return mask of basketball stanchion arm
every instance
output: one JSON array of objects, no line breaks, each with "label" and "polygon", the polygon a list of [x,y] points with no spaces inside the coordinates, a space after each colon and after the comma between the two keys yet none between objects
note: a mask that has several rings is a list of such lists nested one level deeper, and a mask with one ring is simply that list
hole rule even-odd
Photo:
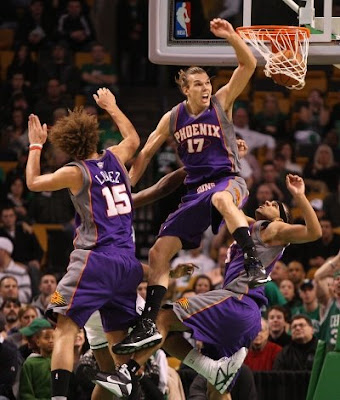
[{"label": "basketball stanchion arm", "polygon": [[297,3],[294,2],[296,1],[290,0],[281,0],[290,7],[293,11],[299,15],[299,25],[309,25],[314,28],[315,21],[315,15],[314,0],[306,0],[306,3],[304,7],[299,7]]},{"label": "basketball stanchion arm", "polygon": [[294,3],[296,2],[292,0],[281,0],[285,3],[295,12],[298,14],[299,12],[299,8],[298,4]]}]

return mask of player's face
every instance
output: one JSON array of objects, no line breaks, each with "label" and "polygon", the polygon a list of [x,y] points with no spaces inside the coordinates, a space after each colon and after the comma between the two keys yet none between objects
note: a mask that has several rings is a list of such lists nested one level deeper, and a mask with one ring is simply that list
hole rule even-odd
[{"label": "player's face", "polygon": [[271,221],[272,221],[277,218],[280,218],[280,212],[278,203],[275,201],[266,201],[256,209],[256,214],[255,212],[256,218],[257,220],[261,219],[265,219]]},{"label": "player's face", "polygon": [[193,74],[188,76],[188,87],[184,88],[183,90],[188,99],[189,103],[193,104],[197,106],[206,107],[210,104],[210,100],[212,91],[212,87],[211,82],[209,76],[205,73],[201,73],[197,74]]}]

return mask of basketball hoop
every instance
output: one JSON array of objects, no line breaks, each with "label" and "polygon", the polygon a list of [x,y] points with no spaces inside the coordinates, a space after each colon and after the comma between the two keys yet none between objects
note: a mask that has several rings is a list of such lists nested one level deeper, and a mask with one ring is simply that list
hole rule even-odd
[{"label": "basketball hoop", "polygon": [[[236,30],[241,37],[259,51],[264,58],[266,62],[264,70],[266,76],[271,78],[277,83],[285,86],[290,89],[294,89],[298,90],[303,88],[305,84],[305,77],[307,69],[307,62],[310,32],[306,27],[261,25],[263,26],[258,26],[238,27]],[[272,46],[267,46],[269,42]]]}]

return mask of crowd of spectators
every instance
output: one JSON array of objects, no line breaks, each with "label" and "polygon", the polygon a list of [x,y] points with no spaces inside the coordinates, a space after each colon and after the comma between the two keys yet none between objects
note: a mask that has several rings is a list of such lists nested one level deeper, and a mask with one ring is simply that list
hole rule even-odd
[{"label": "crowd of spectators", "polygon": [[[142,0],[119,1],[117,9],[119,24],[119,64],[107,58],[108,50],[97,41],[89,3],[83,0],[53,1],[12,1],[4,2],[0,28],[15,29],[12,61],[2,73],[0,104],[1,125],[0,158],[0,365],[6,373],[0,376],[0,396],[10,399],[26,395],[31,388],[29,380],[33,370],[38,379],[36,396],[48,397],[44,391],[48,385],[51,353],[53,346],[52,326],[43,317],[50,297],[67,267],[74,231],[74,210],[67,191],[31,193],[25,185],[25,169],[28,148],[27,117],[32,111],[50,126],[74,107],[77,96],[81,95],[87,112],[98,115],[102,132],[99,145],[101,149],[120,141],[120,135],[116,127],[99,112],[92,99],[92,94],[100,87],[107,86],[119,97],[124,85],[138,85],[147,79],[147,53],[146,2]],[[327,105],[324,93],[315,87],[294,109],[295,120],[281,110],[276,92],[269,93],[264,97],[261,111],[254,113],[250,99],[236,104],[233,119],[236,134],[247,141],[249,152],[243,160],[241,174],[247,182],[250,195],[244,211],[253,218],[257,207],[265,201],[278,199],[291,206],[293,218],[299,221],[299,214],[285,186],[286,173],[295,173],[304,177],[310,201],[319,218],[323,235],[317,242],[288,246],[282,259],[276,263],[272,275],[273,281],[265,286],[270,308],[263,310],[262,330],[252,344],[242,372],[244,384],[252,386],[252,371],[311,370],[318,337],[324,340],[331,346],[335,344],[340,311],[339,290],[340,252],[340,159],[339,102],[332,107]],[[185,261],[199,266],[192,277],[171,282],[166,298],[167,302],[222,287],[227,250],[231,240],[221,243],[208,230],[200,248],[179,254],[172,260],[172,268]],[[173,140],[169,139],[156,156],[154,180],[180,167]],[[184,189],[181,187],[168,198],[157,203],[153,210],[155,232],[168,214],[176,208]],[[183,383],[179,396],[205,392],[205,382],[181,366],[178,371]],[[50,173],[69,161],[65,155],[46,144],[42,156],[42,170]],[[166,392],[164,381],[159,381],[161,363],[157,365],[158,355],[145,368],[157,384],[163,399]],[[88,349],[84,332],[80,330],[75,351],[77,363]],[[87,399],[89,394],[85,393],[75,373],[70,398]],[[42,225],[49,226],[46,248],[36,228]],[[75,61],[79,52],[87,54],[89,62],[79,68]],[[206,343],[191,342],[203,351]],[[237,397],[241,389],[236,386],[233,393]],[[137,229],[136,235],[146,234]]]}]

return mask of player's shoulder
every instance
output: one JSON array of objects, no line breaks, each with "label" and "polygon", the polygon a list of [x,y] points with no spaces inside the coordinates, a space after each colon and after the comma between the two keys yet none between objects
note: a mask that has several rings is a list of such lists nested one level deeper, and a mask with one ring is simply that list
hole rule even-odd
[{"label": "player's shoulder", "polygon": [[170,127],[171,113],[172,113],[171,110],[165,113],[160,120],[158,125],[158,129],[168,129],[169,125]]},{"label": "player's shoulder", "polygon": [[162,116],[161,120],[166,121],[170,121],[170,119],[172,112],[173,109],[172,109],[168,111],[163,115],[163,118]]},{"label": "player's shoulder", "polygon": [[261,237],[264,242],[268,244],[274,245],[285,244],[284,235],[285,230],[290,227],[290,225],[282,221],[276,220],[273,221],[267,221],[267,223],[261,225]]},{"label": "player's shoulder", "polygon": [[76,177],[81,175],[82,174],[81,169],[81,163],[79,162],[73,162],[75,163],[70,163],[65,165],[57,170],[56,172],[60,173],[59,174]]}]

